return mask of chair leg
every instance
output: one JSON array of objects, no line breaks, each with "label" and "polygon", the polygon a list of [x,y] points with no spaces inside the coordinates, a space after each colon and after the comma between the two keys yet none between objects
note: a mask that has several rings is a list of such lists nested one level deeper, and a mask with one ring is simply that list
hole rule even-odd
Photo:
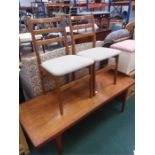
[{"label": "chair leg", "polygon": [[92,65],[92,78],[93,92],[93,96],[95,96],[96,88],[96,76],[95,63]]},{"label": "chair leg", "polygon": [[42,45],[43,53],[45,53],[45,47],[46,46]]},{"label": "chair leg", "polygon": [[67,74],[66,77],[66,82],[69,83],[70,81],[70,74]]},{"label": "chair leg", "polygon": [[118,67],[119,55],[115,56],[115,64],[114,77],[114,84],[118,83],[117,82],[117,71]]},{"label": "chair leg", "polygon": [[62,144],[61,135],[58,135],[55,140],[56,140],[56,141],[58,152],[59,155],[62,155]]},{"label": "chair leg", "polygon": [[89,86],[90,98],[93,97],[93,66],[91,66],[93,65],[89,66],[89,77],[90,75],[89,82]]},{"label": "chair leg", "polygon": [[31,43],[32,53],[34,51],[34,47],[32,41]]},{"label": "chair leg", "polygon": [[61,86],[60,81],[58,77],[55,77],[56,89],[57,94],[57,98],[59,103],[60,114],[63,115],[63,106],[61,96]]},{"label": "chair leg", "polygon": [[71,73],[72,78],[71,76],[71,81],[74,81],[75,79],[75,72]]},{"label": "chair leg", "polygon": [[44,75],[42,71],[40,69],[40,74],[41,84],[41,88],[44,95],[45,93],[45,91],[43,79]]}]

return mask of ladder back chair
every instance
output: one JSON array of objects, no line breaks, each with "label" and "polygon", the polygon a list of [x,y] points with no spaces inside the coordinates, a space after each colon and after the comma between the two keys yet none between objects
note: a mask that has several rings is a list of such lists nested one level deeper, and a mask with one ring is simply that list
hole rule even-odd
[{"label": "ladder back chair", "polygon": [[[94,25],[95,24],[94,20],[94,16],[91,14],[92,15],[80,16],[68,16],[68,21],[70,29],[72,44],[72,54],[74,54],[78,55],[82,57],[89,58],[93,60],[94,60],[93,71],[94,76],[93,81],[93,95],[95,95],[95,88],[96,88],[95,84],[96,80],[95,79],[96,75],[95,66],[96,62],[98,62],[109,59],[109,58],[114,57],[116,65],[115,64],[114,82],[112,83],[116,84],[117,76],[117,71],[118,63],[119,53],[121,53],[117,50],[112,49],[108,48],[100,47],[96,47],[96,35]],[[76,53],[75,45],[75,41],[78,39],[84,38],[86,37],[91,37],[92,39],[92,46],[93,48]],[[89,31],[81,34],[82,33],[74,33],[75,30],[84,29],[82,28],[89,29]],[[73,25],[72,22],[79,21],[77,22],[81,24],[75,25]],[[83,25],[82,21],[85,21]]]},{"label": "ladder back chair", "polygon": [[[44,74],[46,74],[50,75],[55,82],[57,95],[58,102],[59,104],[60,114],[63,115],[63,106],[61,96],[61,92],[64,88],[75,85],[73,84],[80,81],[74,81],[70,82],[63,87],[60,82],[60,77],[68,75],[73,72],[74,72],[83,68],[87,68],[88,67],[90,71],[89,80],[89,84],[90,96],[91,98],[93,91],[92,93],[93,83],[92,84],[93,79],[92,75],[93,65],[94,61],[90,59],[81,57],[76,55],[69,55],[69,51],[66,34],[64,20],[65,19],[61,16],[52,18],[36,19],[33,19],[29,21],[29,28],[31,32],[32,38],[34,45],[35,50],[40,73],[41,77],[41,82],[43,93],[45,92],[43,82],[43,78]],[[39,46],[44,45],[50,44],[57,42],[62,42],[64,43],[65,51],[65,55],[60,57],[55,58],[42,62],[41,61],[39,50]],[[40,40],[36,40],[35,35],[41,34],[54,33],[52,32],[58,33],[59,31],[62,35],[61,36],[49,39]],[[36,24],[42,24],[44,23],[50,23],[51,27],[49,28],[45,28],[37,30],[33,30],[33,25]],[[61,27],[56,27],[55,23],[61,23]]]}]

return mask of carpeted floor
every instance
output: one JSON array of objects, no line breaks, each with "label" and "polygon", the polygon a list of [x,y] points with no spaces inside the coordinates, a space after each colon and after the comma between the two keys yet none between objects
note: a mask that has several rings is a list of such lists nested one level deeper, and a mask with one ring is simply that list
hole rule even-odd
[{"label": "carpeted floor", "polygon": [[[89,116],[84,120],[67,131],[64,134],[62,138],[63,142],[63,155],[133,155],[133,151],[135,148],[135,98],[133,95],[128,101],[125,108],[125,111],[122,113],[119,112],[121,104],[117,101],[113,101],[104,106],[100,109]],[[33,148],[32,146],[30,155],[57,155],[57,153],[56,146],[54,142],[50,142],[38,150]]]}]

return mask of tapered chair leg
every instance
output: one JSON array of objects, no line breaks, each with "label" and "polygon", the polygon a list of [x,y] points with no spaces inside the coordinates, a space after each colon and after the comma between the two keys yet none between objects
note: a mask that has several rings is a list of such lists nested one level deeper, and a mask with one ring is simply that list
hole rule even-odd
[{"label": "tapered chair leg", "polygon": [[44,81],[43,80],[44,74],[42,70],[40,69],[39,68],[40,75],[41,85],[42,93],[45,94]]},{"label": "tapered chair leg", "polygon": [[34,51],[34,47],[32,41],[31,43],[32,53]]},{"label": "tapered chair leg", "polygon": [[95,96],[96,92],[96,75],[95,62],[92,66],[92,76],[93,80],[92,78],[93,91],[93,96]]},{"label": "tapered chair leg", "polygon": [[59,103],[60,114],[63,115],[63,105],[61,97],[61,85],[60,81],[58,77],[55,77],[56,89],[57,94],[57,98]]},{"label": "tapered chair leg", "polygon": [[71,81],[74,81],[75,79],[75,72],[71,73],[72,78],[71,76]]},{"label": "tapered chair leg", "polygon": [[45,53],[45,45],[42,45],[43,53]]},{"label": "tapered chair leg", "polygon": [[93,97],[93,68],[92,64],[89,68],[89,77],[90,75],[89,80],[89,86],[90,94],[90,98]]},{"label": "tapered chair leg", "polygon": [[62,146],[61,135],[57,136],[55,140],[56,140],[56,143],[58,151],[58,155],[62,155]]},{"label": "tapered chair leg", "polygon": [[114,84],[118,83],[117,82],[117,73],[118,67],[119,55],[115,56],[115,64],[114,77]]}]

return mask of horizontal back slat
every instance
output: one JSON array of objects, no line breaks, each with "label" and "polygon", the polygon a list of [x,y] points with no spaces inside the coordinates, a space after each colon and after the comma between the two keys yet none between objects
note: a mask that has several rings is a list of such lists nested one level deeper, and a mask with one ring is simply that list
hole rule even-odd
[{"label": "horizontal back slat", "polygon": [[[66,33],[64,20],[63,16],[59,16],[59,17],[48,18],[38,19],[30,19],[28,24],[29,26],[29,30],[31,33],[32,38],[32,42],[34,46],[37,58],[38,65],[39,64],[41,64],[40,54],[39,49],[38,47],[44,45],[52,44],[58,42],[63,42],[64,44],[65,49],[65,53],[66,55],[69,54],[69,50],[67,40],[67,35]],[[53,33],[58,33],[58,35],[57,35],[53,38],[48,39],[44,34],[51,34]],[[40,30],[34,30],[34,26],[38,24],[43,24]],[[39,34],[43,36],[41,40],[38,40],[36,37],[36,35],[40,35]],[[46,28],[46,25],[48,22],[49,28]],[[55,27],[59,24],[61,24],[61,26],[59,27]]]},{"label": "horizontal back slat", "polygon": [[42,34],[50,33],[54,33],[63,32],[64,31],[63,28],[47,28],[49,29],[45,29],[35,30],[33,31],[35,35]]},{"label": "horizontal back slat", "polygon": [[92,19],[92,15],[89,15],[85,16],[73,16],[72,15],[71,20],[75,21],[84,20]]},{"label": "horizontal back slat", "polygon": [[[75,46],[76,40],[90,37],[92,38],[92,47],[96,47],[96,36],[94,24],[95,24],[94,19],[94,17],[91,13],[90,15],[82,16],[70,16],[69,14],[68,18],[70,30],[71,37],[72,43],[72,54],[76,54],[76,48]],[[79,29],[84,29],[88,31],[84,33],[80,33]],[[77,25],[73,25],[73,22],[77,23]],[[77,31],[77,33],[73,33],[75,32],[76,29]],[[92,28],[88,30],[87,28]]]},{"label": "horizontal back slat", "polygon": [[93,32],[90,32],[86,33],[78,34],[74,35],[74,39],[78,39],[87,37],[91,37],[95,35],[95,33]]},{"label": "horizontal back slat", "polygon": [[42,40],[37,40],[36,43],[37,46],[51,44],[57,42],[64,42],[65,40],[65,38],[63,37],[59,37],[50,39]]},{"label": "horizontal back slat", "polygon": [[40,24],[51,23],[52,21],[52,23],[61,21],[61,18],[59,17],[55,17],[57,18],[48,18],[38,19],[34,19],[30,20],[31,24]]},{"label": "horizontal back slat", "polygon": [[76,25],[72,27],[74,29],[72,30],[76,30],[83,29],[92,28],[93,24],[92,26],[92,22],[91,24],[84,24]]}]

